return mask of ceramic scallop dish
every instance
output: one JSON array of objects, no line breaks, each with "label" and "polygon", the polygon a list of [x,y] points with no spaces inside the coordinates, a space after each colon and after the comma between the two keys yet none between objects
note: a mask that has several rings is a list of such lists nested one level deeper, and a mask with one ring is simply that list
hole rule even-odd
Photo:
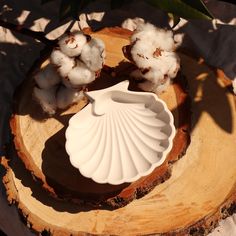
[{"label": "ceramic scallop dish", "polygon": [[165,103],[152,93],[142,92],[134,92],[128,90],[129,81],[124,81],[116,85],[102,90],[93,91],[85,93],[89,98],[90,102],[87,106],[76,114],[70,119],[66,134],[66,150],[69,155],[71,164],[78,169],[84,177],[92,178],[95,182],[116,185],[128,182],[132,182],[143,176],[150,174],[154,169],[162,164],[172,147],[172,142],[175,134],[175,130],[173,118]]}]

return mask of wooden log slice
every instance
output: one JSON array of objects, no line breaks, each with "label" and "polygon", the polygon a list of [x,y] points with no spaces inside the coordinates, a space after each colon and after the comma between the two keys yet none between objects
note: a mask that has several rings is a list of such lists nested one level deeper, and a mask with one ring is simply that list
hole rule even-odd
[{"label": "wooden log slice", "polygon": [[157,235],[205,235],[216,226],[218,220],[236,212],[236,167],[235,162],[236,150],[235,146],[236,134],[236,109],[235,98],[229,90],[229,85],[212,70],[201,62],[187,56],[181,55],[182,69],[189,82],[189,92],[192,97],[192,119],[191,142],[184,157],[173,164],[171,177],[163,183],[157,186],[150,192],[140,199],[136,199],[124,207],[112,210],[96,209],[81,205],[54,199],[44,192],[39,183],[33,181],[30,175],[25,169],[21,161],[11,153],[12,158],[9,166],[7,160],[3,158],[2,163],[7,171],[4,179],[9,201],[16,203],[26,219],[27,224],[35,230],[40,232],[47,230],[53,235]]},{"label": "wooden log slice", "polygon": [[[20,88],[16,97],[16,106],[15,113],[11,120],[11,126],[14,136],[14,141],[17,152],[26,167],[42,184],[53,196],[63,199],[69,199],[84,204],[84,202],[98,206],[110,206],[114,208],[123,206],[131,201],[144,195],[150,191],[156,185],[163,182],[170,177],[170,171],[172,163],[183,156],[189,143],[189,134],[190,116],[189,101],[184,88],[184,78],[179,75],[174,84],[161,97],[172,111],[175,118],[175,124],[177,131],[174,141],[173,148],[166,160],[161,167],[156,168],[149,176],[144,177],[133,183],[127,183],[119,185],[99,184],[90,179],[83,177],[76,168],[71,165],[67,154],[65,150],[65,132],[70,118],[87,104],[86,100],[82,101],[78,104],[71,107],[67,110],[58,112],[54,117],[46,117],[39,105],[32,98],[32,91],[34,82],[31,76]],[[106,45],[106,50],[107,56],[106,63],[107,65],[105,70],[101,75],[89,88],[90,90],[107,87],[126,79],[133,66],[126,61],[122,53],[122,47],[129,43],[129,38],[130,32],[119,28],[105,29],[92,35],[103,39]],[[34,71],[46,65],[49,61],[43,58],[34,69]],[[135,83],[131,82],[131,89],[135,89]]]}]

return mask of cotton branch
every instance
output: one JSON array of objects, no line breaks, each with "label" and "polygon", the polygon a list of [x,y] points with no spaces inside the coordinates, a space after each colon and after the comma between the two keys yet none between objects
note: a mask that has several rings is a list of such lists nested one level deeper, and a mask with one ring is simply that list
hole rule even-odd
[{"label": "cotton branch", "polygon": [[28,36],[37,40],[38,40],[48,46],[52,46],[56,44],[57,40],[50,40],[46,38],[45,33],[41,32],[32,31],[32,30],[25,28],[21,25],[16,25],[12,23],[7,22],[0,19],[0,26],[2,27],[21,34],[24,35]]}]

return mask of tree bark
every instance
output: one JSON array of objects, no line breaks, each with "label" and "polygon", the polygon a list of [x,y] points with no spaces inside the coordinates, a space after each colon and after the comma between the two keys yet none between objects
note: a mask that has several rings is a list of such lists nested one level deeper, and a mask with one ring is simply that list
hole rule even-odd
[{"label": "tree bark", "polygon": [[[33,229],[40,232],[45,229],[56,235],[79,235],[90,234],[123,235],[146,235],[150,234],[179,235],[204,235],[213,229],[219,220],[228,216],[236,211],[236,196],[235,179],[236,173],[235,158],[236,122],[235,99],[229,89],[230,84],[214,70],[205,65],[202,60],[198,60],[180,53],[183,73],[189,85],[188,92],[191,96],[192,103],[190,107],[187,93],[183,86],[181,77],[161,96],[174,115],[177,132],[172,150],[165,163],[148,176],[128,185],[116,186],[103,185],[99,186],[89,180],[77,175],[73,178],[75,171],[69,164],[68,157],[64,155],[64,136],[65,128],[69,118],[75,111],[79,111],[86,104],[86,100],[73,107],[50,118],[43,116],[39,107],[30,98],[33,84],[30,78],[21,91],[16,104],[18,109],[11,122],[12,129],[15,135],[15,141],[17,152],[21,159],[19,159],[14,151],[9,152],[10,162],[3,158],[2,164],[7,170],[4,181],[7,191],[9,202],[16,202],[19,208]],[[132,69],[129,63],[125,62],[123,56],[119,51],[127,43],[129,33],[120,29],[106,29],[95,34],[106,42],[107,50],[107,62],[108,70],[103,73],[102,80],[92,85],[89,89],[94,89],[98,86],[108,86],[123,80],[127,72]],[[55,197],[74,200],[74,202],[66,201],[59,201],[46,193],[42,186]],[[25,167],[40,181],[35,182]],[[110,76],[109,71],[118,75],[118,79]],[[107,210],[107,206],[119,209]],[[191,126],[190,131],[190,112],[192,113]],[[190,134],[191,142],[187,149]]]}]

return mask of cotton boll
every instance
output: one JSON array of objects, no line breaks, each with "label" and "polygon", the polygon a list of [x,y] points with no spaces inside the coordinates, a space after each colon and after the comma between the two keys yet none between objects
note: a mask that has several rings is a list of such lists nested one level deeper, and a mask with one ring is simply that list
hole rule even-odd
[{"label": "cotton boll", "polygon": [[156,49],[156,46],[151,42],[153,37],[155,37],[152,35],[145,35],[145,37],[139,38],[137,38],[135,42],[131,45],[131,53],[130,51],[133,61],[136,63],[140,63],[139,67],[146,67],[146,64],[144,63],[148,63],[148,60],[153,57],[153,55]]},{"label": "cotton boll", "polygon": [[141,74],[142,78],[144,78],[152,82],[157,85],[160,85],[164,79],[164,78],[168,78],[171,79],[175,77],[180,67],[178,57],[174,56],[169,57],[161,56],[160,58],[156,59],[155,58],[151,60],[150,67],[145,69],[140,69]]},{"label": "cotton boll", "polygon": [[144,65],[147,67],[140,68],[136,70],[131,73],[131,77],[133,77],[136,79],[140,79],[140,78],[149,80],[154,83],[156,83],[164,77],[164,73],[160,70],[161,68],[162,63],[158,63],[158,60],[152,59],[151,58],[148,62],[148,64]]},{"label": "cotton boll", "polygon": [[[132,59],[139,68],[146,68],[150,66],[156,62],[152,59],[154,58],[158,58],[163,55],[161,54],[166,51],[162,50],[164,49],[161,49],[161,45],[156,45],[158,44],[153,41],[155,41],[157,37],[153,39],[151,36],[144,39],[137,39],[133,44],[131,47],[130,51],[132,58]],[[163,39],[162,39],[163,41],[165,40]]]},{"label": "cotton boll", "polygon": [[[103,54],[104,53],[105,53],[105,46],[104,42],[100,39],[98,38],[94,38],[88,43],[92,46],[96,46],[95,47],[99,48],[100,52]],[[104,54],[104,58],[105,56],[105,54]]]},{"label": "cotton boll", "polygon": [[149,71],[145,73],[142,73],[143,78],[144,78],[156,84],[158,84],[160,80],[163,80],[164,76],[164,74],[158,69],[160,68],[154,68],[156,67],[149,69]]},{"label": "cotton boll", "polygon": [[140,23],[142,24],[138,24],[136,30],[135,30],[133,35],[131,37],[131,43],[133,43],[138,38],[140,39],[144,37],[149,34],[152,34],[154,37],[156,32],[156,27],[153,25],[149,23]]},{"label": "cotton boll", "polygon": [[140,24],[135,31],[131,38],[131,43],[133,43],[138,40],[140,40],[144,43],[148,44],[151,47],[158,48],[162,50],[169,51],[173,51],[175,46],[174,42],[173,35],[172,31],[168,30],[161,29],[154,26],[149,23],[145,23],[147,24]]},{"label": "cotton boll", "polygon": [[151,54],[148,58],[147,52],[145,55],[145,51],[148,52],[148,48],[146,51],[144,44],[137,45],[138,47],[134,46],[131,50],[131,53],[134,61],[136,65],[140,70],[143,78],[147,79],[155,83],[155,81],[161,79],[164,75],[168,75],[170,78],[174,78],[176,75],[180,67],[180,62],[179,58],[176,53],[172,52],[162,51],[160,52],[159,56],[155,57]]},{"label": "cotton boll", "polygon": [[74,62],[70,62],[72,63],[65,64],[61,66],[57,69],[59,73],[62,77],[64,77],[68,76],[69,72],[71,71],[74,66]]},{"label": "cotton boll", "polygon": [[177,54],[173,52],[168,52],[164,51],[163,53],[162,51],[162,56],[159,57],[153,60],[153,66],[154,68],[158,68],[162,73],[162,74],[167,75],[171,78],[174,78],[176,75],[180,67],[180,60]]},{"label": "cotton boll", "polygon": [[137,67],[142,68],[146,68],[150,66],[150,60],[153,56],[153,52],[155,51],[154,47],[150,46],[149,44],[145,43],[140,40],[138,40],[131,48],[131,55],[133,60],[137,66]]},{"label": "cotton boll", "polygon": [[57,72],[56,71],[54,67],[50,64],[47,65],[47,66],[39,71],[34,75],[34,79],[38,86],[43,89],[47,89],[52,87],[60,83],[61,79],[61,78]]},{"label": "cotton boll", "polygon": [[[162,80],[164,76],[160,73],[159,72],[159,75],[157,71],[150,70],[144,74],[138,69],[136,70],[135,70],[129,75],[137,80],[139,80],[144,79],[146,74],[150,74],[147,76],[150,76],[150,80],[147,80],[143,82],[138,84],[138,87],[144,91],[148,91],[152,92],[156,90],[157,84],[160,84],[161,78]],[[156,75],[157,73],[159,77],[157,79]]]},{"label": "cotton boll", "polygon": [[67,57],[69,56],[67,56],[58,49],[54,49],[51,54],[50,57],[50,61],[53,65],[57,66],[61,66],[62,65],[66,62],[71,60],[71,59]]},{"label": "cotton boll", "polygon": [[155,58],[150,58],[149,62],[148,67],[144,68],[139,68],[139,69],[132,72],[131,75],[137,79],[138,78],[143,78],[149,81],[142,83],[144,84],[140,84],[140,88],[146,91],[152,91],[159,94],[163,91],[169,86],[171,79],[175,77],[178,71],[180,66],[179,63],[179,59],[177,55],[173,52],[164,52],[161,57]]},{"label": "cotton boll", "polygon": [[33,95],[39,103],[44,111],[50,115],[51,115],[55,114],[56,110],[56,91],[57,87],[55,86],[48,89],[42,89],[35,87],[34,87],[33,91]]},{"label": "cotton boll", "polygon": [[131,61],[139,68],[130,75],[137,79],[144,79],[148,80],[140,84],[139,83],[140,88],[146,91],[152,91],[157,93],[161,93],[163,91],[170,85],[171,79],[175,77],[180,67],[180,63],[179,58],[173,51],[175,47],[174,44],[173,33],[170,31],[158,28],[153,25],[148,23],[139,25],[135,31],[131,38],[131,45],[125,48],[125,55],[131,57]]},{"label": "cotton boll", "polygon": [[56,66],[59,73],[62,77],[66,77],[71,69],[72,69],[75,64],[75,63],[74,59],[69,57],[64,54],[59,50],[55,49],[51,54],[50,59],[51,63]]},{"label": "cotton boll", "polygon": [[161,81],[158,81],[162,83],[156,84],[155,88],[153,88],[153,92],[157,93],[155,94],[160,94],[166,90],[169,86],[171,83],[171,79],[167,76],[166,75],[165,80]]},{"label": "cotton boll", "polygon": [[79,101],[84,97],[83,92],[82,90],[72,89],[68,88],[64,86],[60,86],[60,87],[57,92],[56,99],[56,103],[58,108],[60,109],[64,109],[75,103]]},{"label": "cotton boll", "polygon": [[58,42],[61,51],[66,55],[70,57],[75,57],[80,55],[82,50],[82,49],[87,42],[87,37],[81,32],[77,32],[75,33],[71,33],[67,35],[61,36],[63,37],[59,40],[59,44]]},{"label": "cotton boll", "polygon": [[147,22],[145,23],[146,22],[141,22],[141,23],[137,25],[137,27],[135,31],[135,33],[143,32],[144,31],[148,31],[146,32],[151,31],[155,31],[157,27],[152,24]]},{"label": "cotton boll", "polygon": [[156,37],[154,39],[154,45],[158,48],[165,51],[173,51],[175,49],[175,45],[172,31],[168,30],[161,29],[157,29]]},{"label": "cotton boll", "polygon": [[83,85],[90,83],[94,80],[95,80],[95,72],[90,70],[85,64],[77,60],[76,62],[76,66],[68,73],[68,77],[64,78],[63,81],[64,84],[68,87],[75,88],[81,87]]},{"label": "cotton boll", "polygon": [[136,41],[140,40],[147,43],[149,46],[153,44],[155,42],[155,38],[157,35],[155,31],[142,31],[144,32],[134,33],[131,37],[131,43],[135,43]]},{"label": "cotton boll", "polygon": [[163,81],[165,76],[170,77],[162,72],[158,67],[149,67],[151,68],[143,69],[138,69],[133,71],[130,75],[132,77],[136,79],[146,79],[155,84],[161,84],[161,81]]},{"label": "cotton boll", "polygon": [[102,40],[94,38],[93,38],[85,45],[84,46],[81,53],[80,59],[86,64],[88,68],[95,72],[101,69],[102,69],[104,63],[105,55],[105,46]]},{"label": "cotton boll", "polygon": [[168,72],[165,74],[168,74],[170,78],[175,78],[178,71],[179,71],[180,67],[180,59],[179,57],[176,53],[172,52],[164,52],[163,54],[163,58],[164,57],[169,68],[168,67]]}]

